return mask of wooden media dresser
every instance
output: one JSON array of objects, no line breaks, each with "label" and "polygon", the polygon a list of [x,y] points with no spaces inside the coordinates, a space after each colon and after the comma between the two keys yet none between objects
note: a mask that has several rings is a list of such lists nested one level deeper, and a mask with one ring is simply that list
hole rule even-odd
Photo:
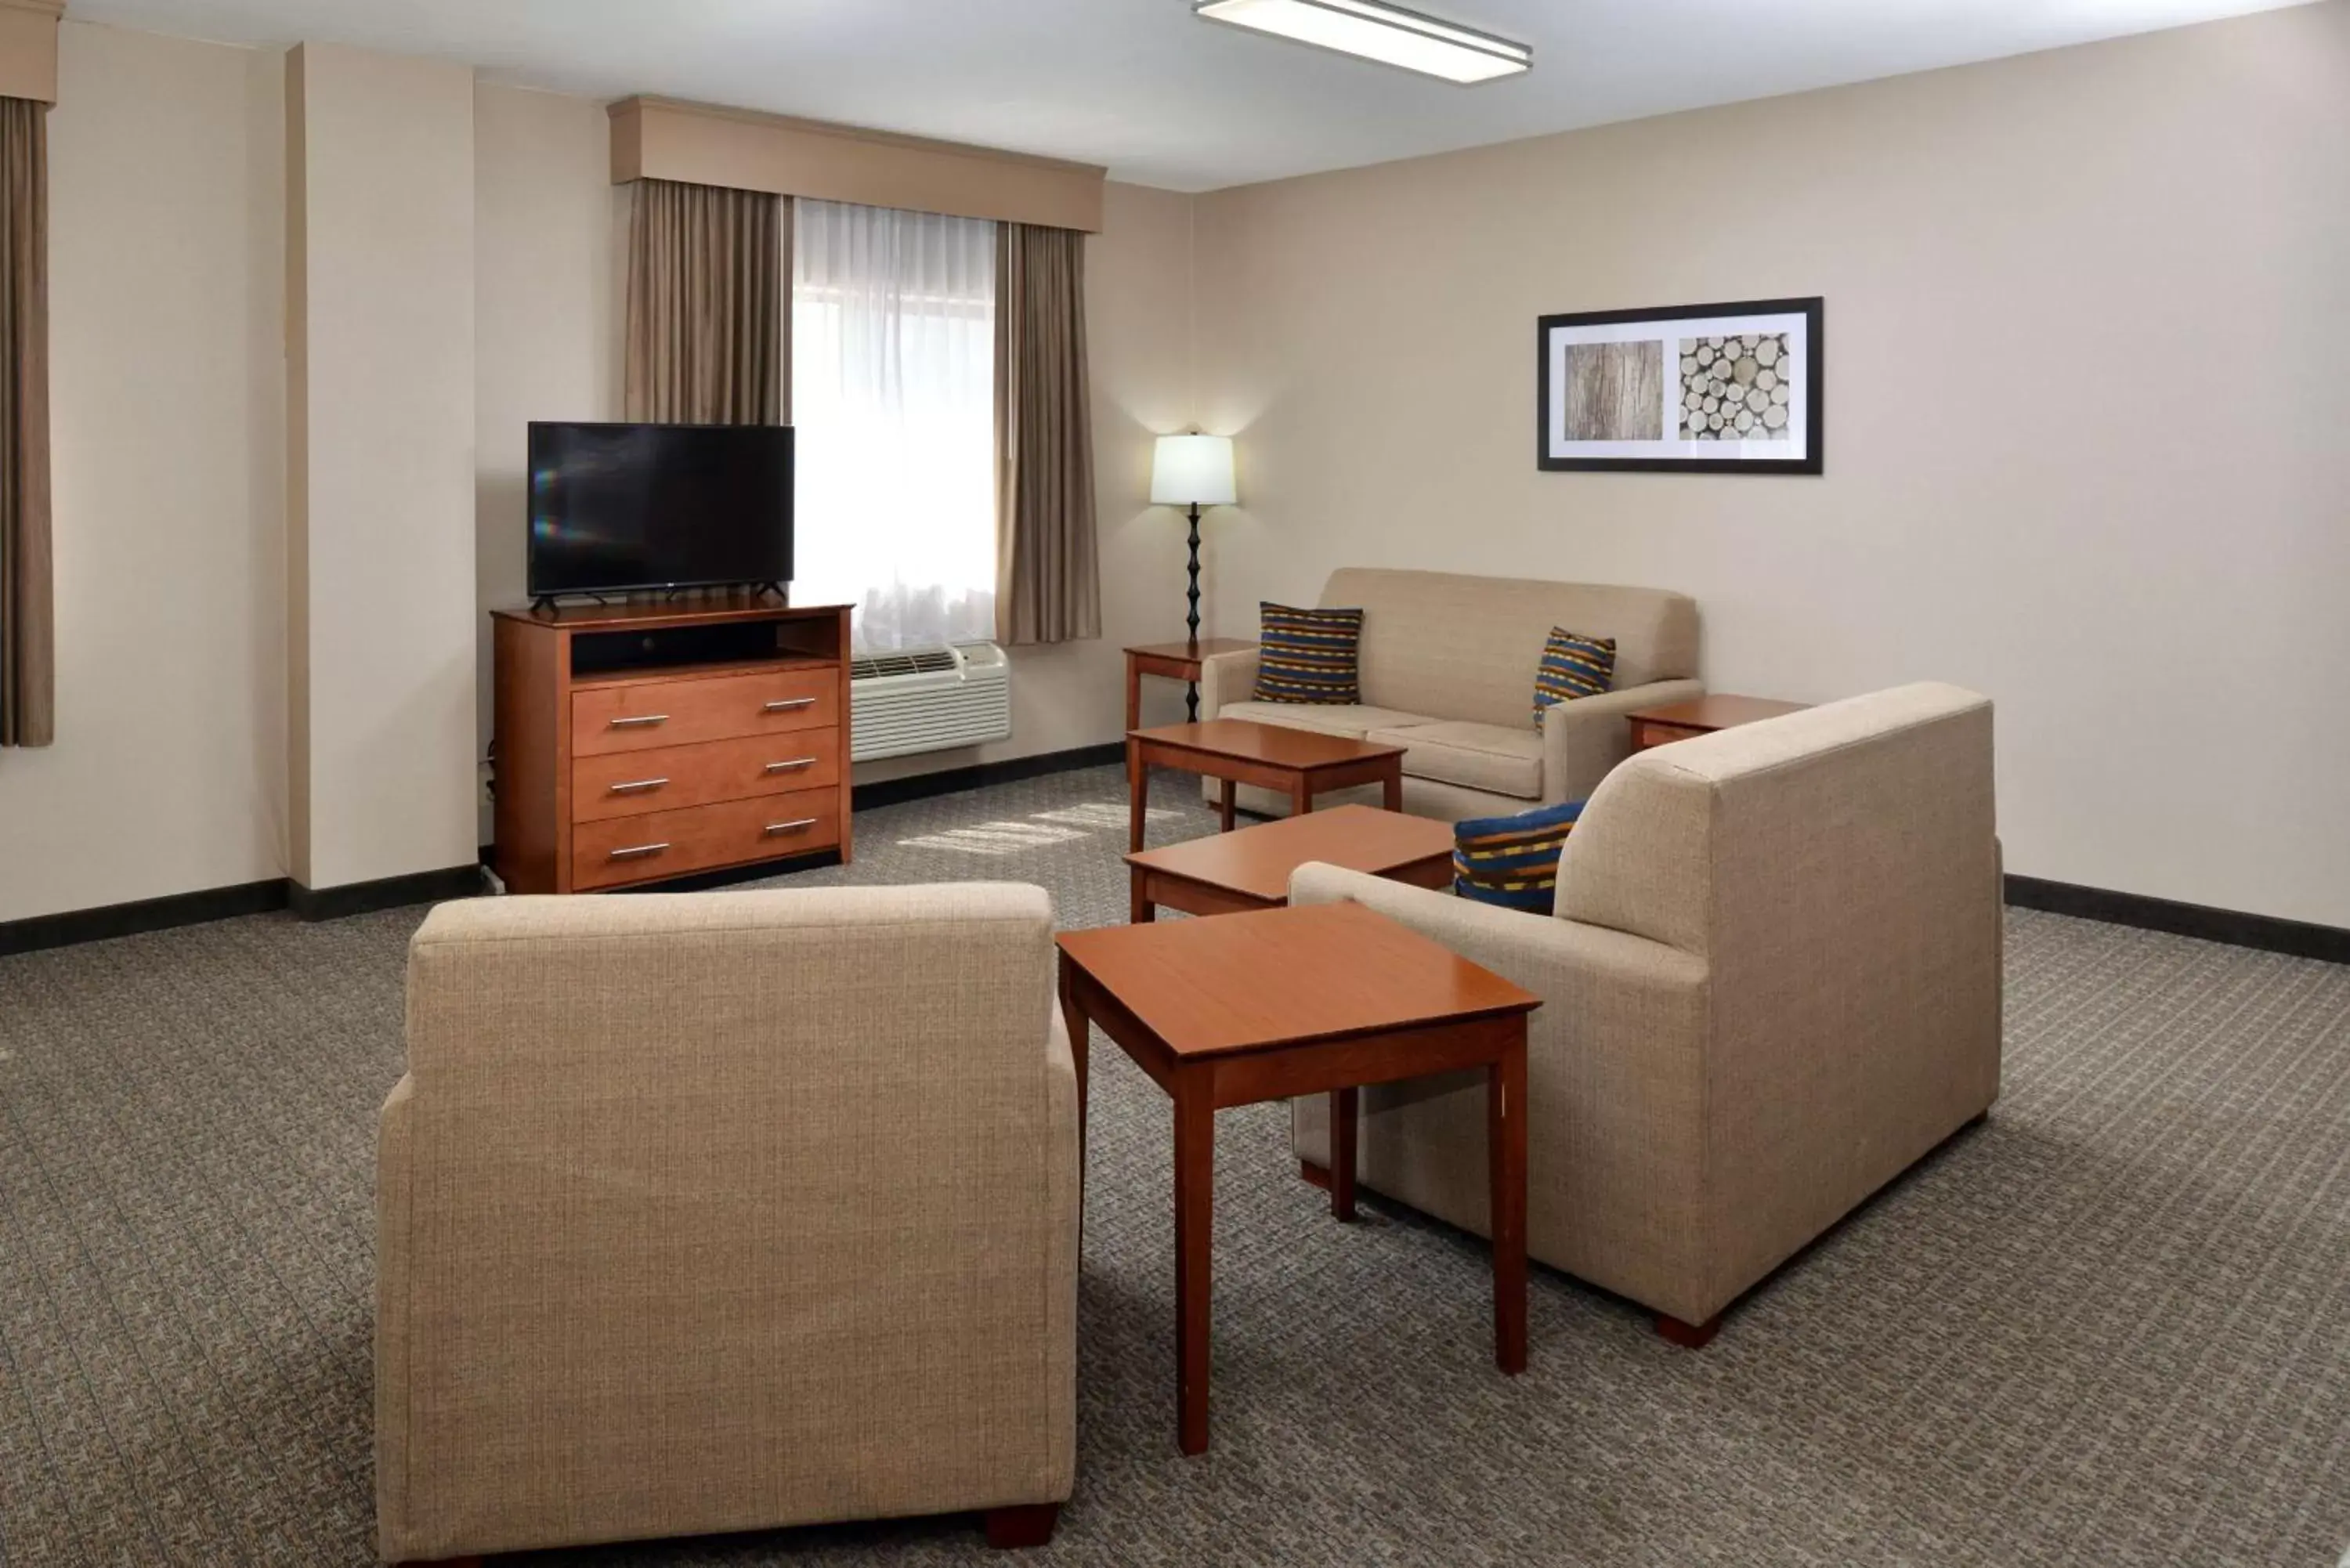
[{"label": "wooden media dresser", "polygon": [[770,597],[735,594],[494,611],[495,740],[494,867],[512,893],[582,893],[834,852],[850,857],[849,607],[789,607]]}]

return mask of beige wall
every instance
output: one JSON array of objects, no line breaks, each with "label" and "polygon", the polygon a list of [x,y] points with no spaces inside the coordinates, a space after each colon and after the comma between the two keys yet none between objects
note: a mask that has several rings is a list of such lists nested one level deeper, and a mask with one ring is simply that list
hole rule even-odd
[{"label": "beige wall", "polygon": [[55,747],[0,753],[0,921],[252,881],[283,875],[281,327],[279,306],[279,69],[273,55],[68,23],[61,35],[62,101],[51,113],[53,408],[59,725]]},{"label": "beige wall", "polygon": [[[619,418],[619,262],[627,195],[609,182],[608,119],[599,99],[482,85],[475,89],[475,539],[477,744],[485,753],[494,722],[488,610],[526,598],[526,432],[532,420],[607,420]],[[476,828],[482,843],[490,840],[489,802],[484,794]]]},{"label": "beige wall", "polygon": [[[1219,193],[1200,201],[1197,293],[1203,422],[1240,435],[1245,512],[1220,515],[1211,547],[1218,629],[1248,631],[1256,596],[1309,597],[1337,564],[1416,566],[1671,586],[1700,599],[1713,688],[1816,701],[1929,676],[1972,685],[1998,700],[2002,824],[2012,871],[2111,888],[2350,926],[2349,736],[2340,688],[2350,665],[2350,453],[2334,391],[2350,358],[2350,5],[2336,3],[1880,83]],[[1534,320],[1542,312],[1816,294],[1826,296],[1827,475],[1818,479],[1542,473],[1534,465]]]},{"label": "beige wall", "polygon": [[303,172],[288,252],[296,259],[297,401],[293,593],[301,600],[291,649],[296,821],[290,874],[314,889],[461,866],[474,860],[475,607],[473,79],[469,67],[331,46],[304,45],[296,54],[287,111]]},{"label": "beige wall", "polygon": [[[1247,632],[1257,596],[1307,596],[1339,562],[1438,565],[1676,585],[1701,597],[1714,686],[1817,699],[1925,674],[1971,682],[2000,699],[2003,826],[2019,872],[2350,925],[2350,838],[2334,823],[2350,742],[2333,720],[2350,626],[2333,607],[2350,575],[2350,480],[2325,400],[2350,350],[2339,278],[2350,273],[2350,5],[2334,4],[1918,78],[1191,199],[1115,184],[1088,264],[1106,624],[1100,642],[1016,651],[1012,742],[862,767],[869,779],[1098,743],[1120,729],[1119,644],[1180,635],[1182,521],[1144,504],[1151,435],[1189,423],[1239,431],[1245,509],[1211,513],[1207,554],[1212,630]],[[287,870],[281,346],[283,108],[278,56],[68,24],[53,150],[61,734],[57,748],[0,756],[0,920],[268,877]],[[328,132],[328,209],[302,224],[330,287],[301,307],[333,355],[304,406],[338,414],[302,492],[325,556],[300,608],[314,732],[299,749],[334,815],[306,836],[315,886],[463,863],[478,832],[471,765],[486,729],[480,612],[522,591],[522,424],[613,410],[619,271],[599,104],[481,87],[459,67],[359,56],[303,130]],[[1816,481],[1541,474],[1532,465],[1532,320],[1543,311],[1814,291],[1829,298],[1829,474]],[[388,484],[383,453],[402,439],[422,453]],[[1149,719],[1180,715],[1180,688],[1152,685]]]}]

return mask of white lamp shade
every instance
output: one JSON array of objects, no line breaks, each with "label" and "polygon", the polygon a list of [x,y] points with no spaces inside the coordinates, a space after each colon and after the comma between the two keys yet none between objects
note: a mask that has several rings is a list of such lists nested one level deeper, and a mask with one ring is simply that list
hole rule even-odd
[{"label": "white lamp shade", "polygon": [[1229,437],[1197,434],[1159,436],[1156,445],[1150,494],[1152,504],[1172,505],[1231,505],[1237,502],[1232,440]]}]

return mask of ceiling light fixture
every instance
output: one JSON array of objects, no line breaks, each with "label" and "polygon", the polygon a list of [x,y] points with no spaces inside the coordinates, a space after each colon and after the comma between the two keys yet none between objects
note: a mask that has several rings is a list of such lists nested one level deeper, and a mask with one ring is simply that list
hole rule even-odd
[{"label": "ceiling light fixture", "polygon": [[1194,14],[1211,20],[1263,32],[1464,84],[1479,82],[1530,70],[1533,48],[1373,0],[1193,0]]}]

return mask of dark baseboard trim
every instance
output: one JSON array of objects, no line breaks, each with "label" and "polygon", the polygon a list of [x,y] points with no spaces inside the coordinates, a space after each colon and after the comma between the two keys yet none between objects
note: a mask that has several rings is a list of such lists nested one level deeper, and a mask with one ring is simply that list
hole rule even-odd
[{"label": "dark baseboard trim", "polygon": [[289,879],[286,904],[305,921],[318,921],[409,906],[465,898],[482,895],[485,886],[479,863],[315,890]]},{"label": "dark baseboard trim", "polygon": [[0,922],[0,956],[28,952],[280,909],[288,904],[288,887],[284,877],[108,906]]},{"label": "dark baseboard trim", "polygon": [[853,808],[862,810],[1092,767],[1123,763],[1126,751],[1123,741],[854,785]]},{"label": "dark baseboard trim", "polygon": [[2011,905],[2130,927],[2197,938],[2241,947],[2350,964],[2350,929],[2014,875],[2005,876],[2004,900]]}]

